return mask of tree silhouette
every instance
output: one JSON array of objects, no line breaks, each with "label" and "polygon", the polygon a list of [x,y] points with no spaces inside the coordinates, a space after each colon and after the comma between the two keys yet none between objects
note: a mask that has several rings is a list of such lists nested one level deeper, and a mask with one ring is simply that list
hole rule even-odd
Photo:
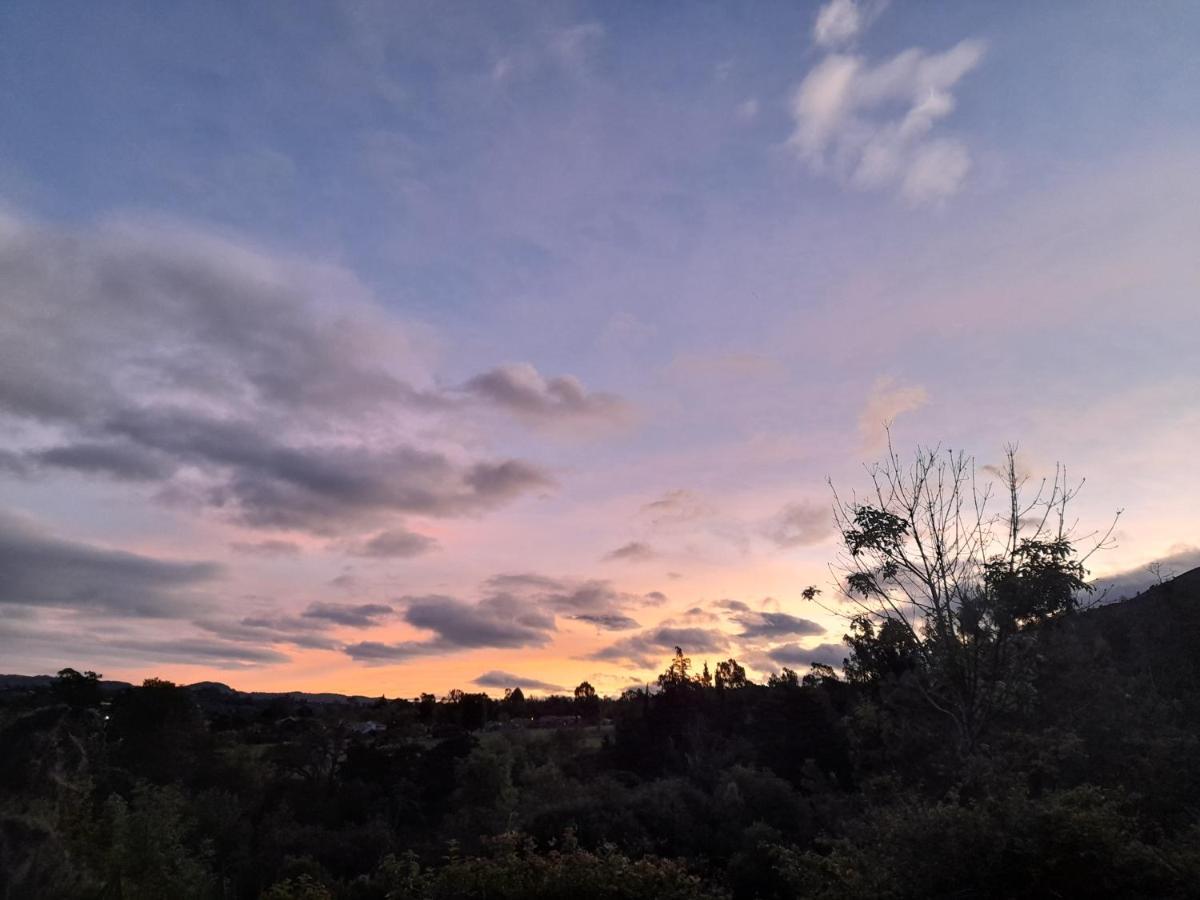
[{"label": "tree silhouette", "polygon": [[745,668],[731,658],[716,664],[715,684],[716,690],[735,689],[744,688],[748,683]]},{"label": "tree silhouette", "polygon": [[678,690],[692,685],[693,679],[690,673],[691,659],[683,655],[682,647],[676,646],[674,650],[674,654],[665,671],[658,676],[657,683],[664,691]]},{"label": "tree silhouette", "polygon": [[904,464],[890,444],[887,458],[869,470],[873,486],[869,502],[836,500],[835,516],[847,551],[841,561],[848,596],[861,610],[847,639],[852,648],[851,672],[858,678],[894,673],[915,663],[921,676],[916,683],[927,703],[953,721],[961,750],[970,752],[996,712],[1020,686],[1010,677],[1022,647],[1016,639],[1023,628],[1073,611],[1079,594],[1088,590],[1084,562],[1095,551],[1107,546],[1116,521],[1105,532],[1087,536],[1092,542],[1090,550],[1078,555],[1066,513],[1081,484],[1071,485],[1062,466],[1026,498],[1026,478],[1018,473],[1015,446],[1006,448],[1004,464],[995,471],[1003,504],[995,511],[994,484],[980,485],[973,459],[961,453],[919,447],[911,464]]}]

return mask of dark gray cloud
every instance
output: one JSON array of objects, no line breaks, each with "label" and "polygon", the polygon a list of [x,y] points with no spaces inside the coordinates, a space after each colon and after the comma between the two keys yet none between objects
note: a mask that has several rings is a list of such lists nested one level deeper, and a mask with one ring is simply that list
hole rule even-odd
[{"label": "dark gray cloud", "polygon": [[492,670],[482,674],[472,681],[479,686],[505,689],[518,687],[551,693],[565,691],[564,687],[532,678],[527,678],[498,670]]},{"label": "dark gray cloud", "polygon": [[25,455],[0,448],[0,473],[21,478],[29,476],[31,467],[30,462]]},{"label": "dark gray cloud", "polygon": [[363,641],[346,645],[343,649],[353,660],[371,665],[380,665],[403,662],[420,656],[434,654],[450,648],[440,646],[434,642],[422,641],[407,641],[390,643],[375,641]]},{"label": "dark gray cloud", "polygon": [[831,511],[827,505],[804,502],[795,502],[785,505],[763,528],[764,535],[781,548],[789,548],[817,544],[824,540],[833,532],[833,520]]},{"label": "dark gray cloud", "polygon": [[355,627],[369,627],[377,625],[380,621],[393,615],[394,611],[392,607],[384,604],[371,603],[361,604],[343,604],[327,602],[314,602],[308,606],[302,614],[304,618],[321,620],[332,624]]},{"label": "dark gray cloud", "polygon": [[507,594],[494,594],[473,605],[448,596],[436,595],[402,598],[402,619],[413,627],[433,633],[430,638],[389,644],[369,641],[348,645],[344,650],[355,660],[378,663],[401,661],[418,656],[482,648],[508,649],[544,646],[548,642],[556,628],[554,615],[526,599]]},{"label": "dark gray cloud", "polygon": [[9,217],[0,236],[0,343],[0,414],[54,436],[50,446],[33,447],[0,439],[0,469],[10,474],[46,476],[57,470],[161,485],[157,495],[220,509],[247,526],[357,535],[402,512],[447,517],[476,514],[553,484],[546,470],[523,460],[479,458],[455,440],[451,421],[483,403],[535,420],[611,417],[623,405],[611,395],[587,392],[570,376],[545,379],[530,366],[505,366],[470,380],[465,391],[437,389],[412,338],[344,271],[303,260],[274,258],[208,235],[168,225],[111,224],[78,231],[41,227]]},{"label": "dark gray cloud", "polygon": [[610,581],[595,579],[580,581],[553,578],[533,573],[496,575],[487,581],[484,586],[499,595],[511,595],[548,611],[592,624],[605,630],[626,630],[639,625],[628,613],[631,608],[655,605],[665,599],[661,594],[637,595],[617,590]]},{"label": "dark gray cloud", "polygon": [[352,555],[369,558],[386,559],[415,557],[435,549],[438,545],[436,539],[401,528],[395,528],[377,534],[362,542],[352,544],[348,549]]},{"label": "dark gray cloud", "polygon": [[590,392],[574,376],[562,376],[546,379],[531,365],[520,363],[501,366],[471,378],[461,387],[465,393],[484,400],[535,422],[573,421],[586,420],[615,423],[625,420],[629,414],[628,406],[619,398],[611,394]]},{"label": "dark gray cloud", "polygon": [[173,473],[175,466],[170,458],[162,454],[128,442],[114,441],[104,443],[84,442],[59,446],[30,453],[29,458],[37,464],[89,474],[102,474],[118,480],[133,481],[153,481],[165,479]]},{"label": "dark gray cloud", "polygon": [[1147,564],[1110,576],[1094,580],[1097,596],[1101,596],[1107,601],[1129,598],[1151,587],[1161,580],[1166,581],[1200,566],[1200,547],[1190,547],[1180,546],[1172,549],[1170,554]]},{"label": "dark gray cloud", "polygon": [[617,590],[610,581],[593,579],[575,584],[560,590],[532,594],[539,603],[556,612],[610,630],[625,630],[638,625],[629,614],[630,609],[659,605],[666,597],[655,592],[643,596]]},{"label": "dark gray cloud", "polygon": [[103,670],[110,665],[129,666],[133,664],[190,664],[240,669],[289,662],[289,657],[280,651],[250,642],[227,641],[200,636],[174,636],[107,634],[104,627],[88,629],[82,621],[80,627],[65,631],[58,625],[52,628],[43,625],[13,627],[0,623],[0,643],[15,654],[50,661],[46,668],[53,671],[56,664]]},{"label": "dark gray cloud", "polygon": [[402,446],[379,450],[362,447],[280,443],[272,435],[247,422],[219,419],[183,409],[127,410],[113,416],[106,426],[131,440],[208,471],[215,480],[202,499],[214,506],[230,508],[238,520],[250,526],[300,529],[318,533],[329,533],[370,522],[395,512],[413,512],[439,516],[461,515],[494,507],[527,490],[552,484],[550,477],[531,465],[516,461],[459,466],[440,453]]},{"label": "dark gray cloud", "polygon": [[499,574],[491,577],[484,583],[487,588],[500,592],[519,592],[532,591],[555,592],[565,590],[567,586],[562,580],[534,573],[514,573],[512,574]]},{"label": "dark gray cloud", "polygon": [[253,644],[265,647],[278,644],[287,644],[308,649],[337,649],[341,643],[327,634],[329,622],[283,614],[260,614],[234,620],[218,618],[202,618],[194,620],[193,624],[203,631],[228,641]]},{"label": "dark gray cloud", "polygon": [[604,555],[603,560],[610,561],[642,562],[651,560],[656,558],[657,554],[649,544],[639,541],[631,541],[615,549]]},{"label": "dark gray cloud", "polygon": [[146,658],[161,662],[230,665],[236,666],[287,663],[291,658],[279,651],[266,647],[249,646],[243,643],[215,641],[196,638],[161,640],[133,640],[104,643],[106,648],[131,656]]},{"label": "dark gray cloud", "polygon": [[647,606],[660,606],[668,601],[668,597],[662,591],[651,591],[643,596],[643,604]]},{"label": "dark gray cloud", "polygon": [[674,489],[667,492],[661,497],[642,506],[640,514],[648,519],[653,526],[669,526],[682,524],[711,516],[714,512],[713,508],[692,491],[685,489]]},{"label": "dark gray cloud", "polygon": [[811,648],[804,648],[795,642],[774,647],[767,651],[767,656],[773,661],[781,665],[792,667],[819,664],[841,667],[848,654],[848,649],[841,643],[823,643]]},{"label": "dark gray cloud", "polygon": [[591,624],[602,630],[617,631],[641,627],[637,621],[626,615],[618,613],[608,614],[579,614],[569,617],[575,620]]},{"label": "dark gray cloud", "polygon": [[751,607],[742,601],[726,598],[716,602],[714,605],[719,608],[741,613],[751,613]]},{"label": "dark gray cloud", "polygon": [[555,629],[554,616],[521,599],[506,595],[489,596],[473,606],[445,596],[432,595],[405,599],[404,620],[414,627],[434,632],[440,641],[450,646],[463,647],[519,647],[540,646],[548,641],[550,632]]},{"label": "dark gray cloud", "polygon": [[261,541],[247,542],[233,542],[229,546],[232,551],[240,554],[267,557],[293,557],[301,554],[301,547],[294,542],[277,539],[270,539]]},{"label": "dark gray cloud", "polygon": [[102,548],[49,536],[20,520],[0,513],[0,604],[96,610],[142,617],[175,617],[194,613],[199,601],[193,590],[218,578],[221,569],[213,563],[172,561]]},{"label": "dark gray cloud", "polygon": [[728,638],[722,631],[695,627],[664,625],[621,639],[590,654],[587,658],[592,659],[627,663],[638,668],[652,668],[663,663],[677,645],[686,654],[709,652],[722,652],[728,648]]},{"label": "dark gray cloud", "polygon": [[771,639],[792,635],[809,636],[824,634],[826,629],[813,621],[778,612],[745,612],[733,616],[733,620],[743,628],[739,636],[744,639],[766,638]]},{"label": "dark gray cloud", "polygon": [[428,638],[391,643],[363,641],[344,648],[352,658],[369,663],[393,662],[430,654],[481,648],[519,648],[544,646],[556,630],[557,616],[588,623],[602,630],[622,631],[640,627],[628,611],[631,607],[647,604],[644,597],[619,591],[606,580],[573,581],[532,573],[497,574],[484,582],[485,596],[474,605],[447,595],[402,598],[400,616],[408,625],[433,633]]}]

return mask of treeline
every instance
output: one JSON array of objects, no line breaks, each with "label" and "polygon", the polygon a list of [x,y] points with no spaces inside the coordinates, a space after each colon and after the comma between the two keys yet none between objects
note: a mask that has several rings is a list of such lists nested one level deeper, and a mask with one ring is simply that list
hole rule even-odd
[{"label": "treeline", "polygon": [[[851,632],[846,676],[818,666],[804,676],[785,670],[765,684],[751,683],[735,660],[722,661],[710,677],[679,651],[653,687],[607,700],[583,688],[578,696],[536,700],[513,692],[498,702],[465,693],[345,706],[280,699],[263,704],[157,681],[107,696],[91,673],[64,672],[49,689],[9,693],[0,714],[0,856],[5,898],[560,898],[1192,897],[1200,884],[1200,711],[1195,648],[1195,575],[1129,603],[1053,620],[1023,633],[1028,648],[1018,690],[974,746],[964,751],[952,719],[929,704],[920,659],[879,629]],[[555,727],[532,730],[488,725],[540,716],[560,717]]]}]

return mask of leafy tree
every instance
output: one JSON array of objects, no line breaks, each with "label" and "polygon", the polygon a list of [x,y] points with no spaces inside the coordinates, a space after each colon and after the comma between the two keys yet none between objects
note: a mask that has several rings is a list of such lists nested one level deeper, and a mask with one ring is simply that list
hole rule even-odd
[{"label": "leafy tree", "polygon": [[746,687],[748,682],[745,668],[731,658],[716,664],[715,686],[718,691],[729,689],[738,689]]},{"label": "leafy tree", "polygon": [[920,448],[907,466],[890,446],[887,458],[869,470],[873,485],[868,501],[838,499],[834,513],[847,551],[842,559],[847,594],[861,609],[850,640],[854,653],[851,666],[857,678],[916,663],[921,677],[916,681],[927,704],[952,721],[960,751],[971,752],[998,710],[1011,702],[1020,685],[1012,676],[1023,647],[1022,628],[1074,611],[1079,594],[1088,591],[1084,561],[1107,542],[1114,525],[1093,539],[1091,550],[1079,556],[1068,522],[1067,507],[1078,491],[1061,468],[1026,497],[1026,479],[1018,473],[1015,447],[1009,447],[998,474],[1000,507],[996,509],[994,485],[980,485],[973,459],[961,453]]},{"label": "leafy tree", "polygon": [[589,682],[583,681],[574,689],[574,696],[575,700],[585,702],[590,701],[596,698],[596,690]]},{"label": "leafy tree", "polygon": [[515,718],[519,718],[523,717],[527,714],[526,705],[526,700],[523,692],[519,686],[511,689],[507,689],[502,703],[502,707],[509,716]]},{"label": "leafy tree", "polygon": [[574,704],[580,715],[587,720],[593,720],[599,715],[600,707],[600,700],[594,687],[588,681],[583,681],[574,689]]},{"label": "leafy tree", "polygon": [[58,671],[53,684],[53,691],[67,704],[74,707],[87,707],[99,705],[101,697],[100,680],[102,676],[91,670],[82,673],[72,668],[65,668]]},{"label": "leafy tree", "polygon": [[660,687],[665,691],[677,690],[692,686],[695,678],[690,674],[691,664],[691,658],[684,656],[681,648],[676,645],[674,655],[665,671],[659,675],[657,681]]}]

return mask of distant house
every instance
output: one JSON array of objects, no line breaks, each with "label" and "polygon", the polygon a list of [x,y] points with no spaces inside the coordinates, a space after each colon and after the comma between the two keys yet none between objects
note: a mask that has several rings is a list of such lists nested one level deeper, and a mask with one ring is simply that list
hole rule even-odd
[{"label": "distant house", "polygon": [[350,727],[351,732],[360,735],[367,735],[380,733],[386,730],[386,725],[377,721],[370,720],[366,721],[354,723]]}]

